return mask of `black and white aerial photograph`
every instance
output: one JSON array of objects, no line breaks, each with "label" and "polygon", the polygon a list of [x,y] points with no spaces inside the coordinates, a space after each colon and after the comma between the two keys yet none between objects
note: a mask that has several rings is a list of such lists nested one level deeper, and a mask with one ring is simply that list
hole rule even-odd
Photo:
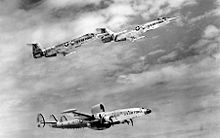
[{"label": "black and white aerial photograph", "polygon": [[220,138],[220,0],[0,0],[0,138],[6,138]]}]

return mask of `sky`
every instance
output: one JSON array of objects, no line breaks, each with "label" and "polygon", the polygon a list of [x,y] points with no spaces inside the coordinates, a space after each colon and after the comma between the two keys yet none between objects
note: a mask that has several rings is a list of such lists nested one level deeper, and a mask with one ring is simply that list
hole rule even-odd
[{"label": "sky", "polygon": [[[219,84],[220,78],[220,17],[220,0],[214,0],[126,0],[51,0],[18,0],[14,1],[0,0],[0,81],[0,102],[0,137],[10,138],[15,137],[25,138],[34,137],[65,137],[79,137],[83,138],[94,137],[144,138],[142,137],[159,138],[196,137],[220,137],[220,88]],[[90,113],[91,106],[102,102],[108,111],[122,108],[143,107],[152,109],[152,113],[148,115],[134,120],[134,126],[122,125],[117,125],[102,131],[96,131],[88,128],[72,130],[47,128],[42,129],[36,128],[36,116],[40,112],[47,117],[52,113],[58,116],[64,109],[75,108],[79,111]],[[133,28],[138,24],[142,24],[162,16],[179,16],[178,20],[156,30],[150,31],[144,34],[148,38],[133,42],[115,42],[104,44],[97,40],[93,40],[82,46],[76,53],[66,57],[62,57],[34,59],[32,55],[32,48],[25,44],[38,42],[43,49],[94,31],[98,27],[106,27],[116,32],[125,29]]]}]

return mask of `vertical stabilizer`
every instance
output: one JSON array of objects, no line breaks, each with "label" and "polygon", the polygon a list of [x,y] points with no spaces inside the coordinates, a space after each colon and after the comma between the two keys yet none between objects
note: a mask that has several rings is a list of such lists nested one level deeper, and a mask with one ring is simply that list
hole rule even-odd
[{"label": "vertical stabilizer", "polygon": [[57,122],[58,121],[54,114],[51,114],[50,117],[51,118],[55,121]]},{"label": "vertical stabilizer", "polygon": [[33,57],[36,58],[40,58],[44,56],[44,52],[42,50],[38,45],[39,44],[36,43],[32,44],[28,44],[32,46]]}]

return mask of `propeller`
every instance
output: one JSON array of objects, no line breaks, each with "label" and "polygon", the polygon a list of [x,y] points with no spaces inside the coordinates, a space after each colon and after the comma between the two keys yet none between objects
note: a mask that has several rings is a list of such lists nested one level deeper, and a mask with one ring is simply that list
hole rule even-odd
[{"label": "propeller", "polygon": [[113,122],[113,118],[112,120],[113,116],[110,116],[109,119],[112,124]]},{"label": "propeller", "polygon": [[129,120],[125,120],[121,123],[127,123],[129,126],[130,122],[133,127],[133,120],[131,118],[129,122]]},{"label": "propeller", "polygon": [[99,114],[100,122],[102,124],[104,124],[105,121],[104,117],[101,116],[101,114]]},{"label": "propeller", "polygon": [[129,125],[130,122],[127,120],[123,121]]},{"label": "propeller", "polygon": [[110,117],[106,116],[102,116],[100,113],[99,116],[99,120],[101,124],[113,124],[114,122],[112,118],[114,117],[112,116],[108,116]]},{"label": "propeller", "polygon": [[68,121],[66,115],[65,117],[64,115],[60,117],[60,122],[67,121]]},{"label": "propeller", "polygon": [[134,120],[130,119],[131,124],[133,127],[133,121]]}]

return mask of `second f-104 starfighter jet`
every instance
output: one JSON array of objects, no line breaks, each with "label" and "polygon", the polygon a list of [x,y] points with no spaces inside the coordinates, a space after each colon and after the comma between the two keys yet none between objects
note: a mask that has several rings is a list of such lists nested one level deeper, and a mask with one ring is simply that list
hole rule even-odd
[{"label": "second f-104 starfighter jet", "polygon": [[136,40],[141,39],[146,37],[142,35],[144,34],[143,33],[147,32],[147,31],[155,29],[165,25],[169,23],[174,20],[176,20],[177,17],[161,17],[156,20],[149,22],[146,23],[141,25],[137,25],[134,29],[127,31],[129,30],[125,30],[121,32],[116,33],[106,28],[97,28],[96,31],[97,31],[96,36],[101,39],[102,42],[104,43],[113,42],[117,42],[129,40],[133,42]]},{"label": "second f-104 starfighter jet", "polygon": [[71,54],[75,52],[77,48],[81,47],[84,43],[94,38],[95,36],[95,34],[94,33],[91,33],[84,35],[78,38],[74,39],[71,40],[54,46],[43,49],[41,49],[37,43],[29,44],[27,44],[32,46],[32,50],[33,56],[34,58],[49,57],[53,57],[58,55],[62,55],[65,56]]}]

